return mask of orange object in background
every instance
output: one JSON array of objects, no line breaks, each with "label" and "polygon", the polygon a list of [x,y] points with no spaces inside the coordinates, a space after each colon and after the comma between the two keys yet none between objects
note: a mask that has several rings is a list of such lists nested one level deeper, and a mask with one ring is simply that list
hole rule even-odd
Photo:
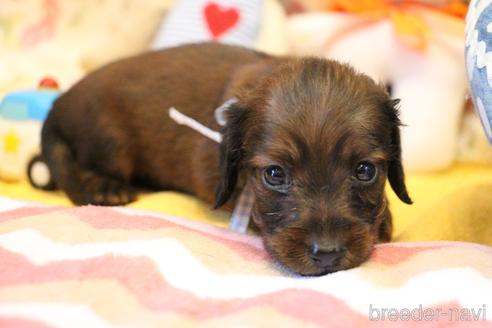
[{"label": "orange object in background", "polygon": [[357,1],[345,0],[329,0],[325,2],[331,4],[326,8],[331,8],[331,10],[358,13],[378,13],[387,16],[391,11],[398,10],[405,10],[411,8],[419,7],[429,9],[436,10],[459,17],[464,18],[466,14],[468,6],[466,2],[461,0],[447,0],[441,1],[437,0],[431,1],[399,0],[401,1],[391,0],[361,0]]},{"label": "orange object in background", "polygon": [[467,1],[461,0],[387,0],[360,0],[356,1],[350,0],[300,0],[307,10],[335,11],[357,13],[361,13],[385,16],[389,16],[389,12],[396,9],[406,10],[410,7],[423,7],[443,12],[458,17],[464,18],[466,14],[468,6]]},{"label": "orange object in background", "polygon": [[462,0],[422,0],[418,1],[412,0],[361,0],[357,1],[349,0],[303,0],[301,1],[308,10],[315,11],[328,11],[359,15],[364,17],[368,23],[380,21],[384,19],[390,19],[393,26],[395,34],[404,44],[413,49],[419,51],[425,51],[432,34],[432,30],[435,24],[429,20],[425,13],[429,12],[434,14],[454,17],[462,21],[466,15],[468,6],[467,2]]},{"label": "orange object in background", "polygon": [[429,37],[431,33],[430,28],[423,18],[416,13],[408,13],[403,10],[394,9],[390,11],[390,17],[395,33],[403,42],[405,44],[416,50],[422,51],[426,49]]}]

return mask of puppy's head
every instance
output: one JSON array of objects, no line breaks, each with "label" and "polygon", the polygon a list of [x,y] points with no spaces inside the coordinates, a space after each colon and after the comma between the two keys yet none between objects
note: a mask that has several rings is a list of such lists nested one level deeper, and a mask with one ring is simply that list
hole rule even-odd
[{"label": "puppy's head", "polygon": [[260,230],[266,247],[274,259],[292,271],[305,275],[319,275],[357,266],[368,258],[375,243],[389,233],[391,219],[384,192],[386,177],[400,199],[407,203],[412,203],[406,190],[401,159],[399,124],[395,101],[391,100],[385,90],[364,75],[355,73],[350,67],[331,61],[320,59],[287,59],[262,69],[263,74],[256,79],[256,85],[238,94],[239,101],[227,111],[227,124],[223,132],[224,139],[221,145],[221,181],[217,191],[217,206],[224,204],[231,195],[241,174],[252,180],[255,197],[252,218]]}]

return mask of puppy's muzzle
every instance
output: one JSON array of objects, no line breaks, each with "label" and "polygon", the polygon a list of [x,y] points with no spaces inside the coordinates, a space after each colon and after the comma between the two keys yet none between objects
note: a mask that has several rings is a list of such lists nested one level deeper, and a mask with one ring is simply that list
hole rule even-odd
[{"label": "puppy's muzzle", "polygon": [[322,247],[316,242],[314,242],[310,245],[309,250],[310,258],[315,266],[321,269],[330,271],[335,269],[339,266],[341,261],[345,254],[346,250],[345,248],[338,246],[326,247]]}]

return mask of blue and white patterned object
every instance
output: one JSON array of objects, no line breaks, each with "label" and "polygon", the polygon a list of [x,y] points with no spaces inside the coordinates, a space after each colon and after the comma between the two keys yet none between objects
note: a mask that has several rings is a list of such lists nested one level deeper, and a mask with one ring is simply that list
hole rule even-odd
[{"label": "blue and white patterned object", "polygon": [[472,0],[469,6],[468,13],[466,19],[466,43],[465,54],[467,71],[472,97],[476,108],[479,114],[486,134],[490,143],[492,144],[492,0]]}]

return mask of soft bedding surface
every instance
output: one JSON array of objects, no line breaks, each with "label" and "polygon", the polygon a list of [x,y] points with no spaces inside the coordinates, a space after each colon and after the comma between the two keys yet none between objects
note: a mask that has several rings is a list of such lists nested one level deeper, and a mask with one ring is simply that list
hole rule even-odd
[{"label": "soft bedding surface", "polygon": [[0,199],[0,207],[10,210],[0,213],[0,327],[48,327],[175,326],[258,326],[313,327],[318,326],[341,327],[385,326],[393,324],[396,317],[383,316],[383,308],[399,314],[399,326],[411,327],[424,324],[430,327],[492,327],[492,247],[456,242],[400,243],[378,245],[369,262],[358,268],[316,278],[292,277],[273,265],[257,237],[241,235],[208,224],[128,209],[93,207],[70,208],[48,207],[24,207],[22,203]]},{"label": "soft bedding surface", "polygon": [[[411,207],[399,201],[388,185],[387,190],[394,219],[394,241],[416,241],[449,240],[473,242],[492,246],[492,166],[457,165],[451,169],[442,172],[426,173],[413,173],[407,174],[407,186],[414,203]],[[170,191],[165,192],[141,194],[136,202],[127,206],[131,208],[149,210],[209,223],[226,228],[229,222],[229,214],[223,211],[212,211],[211,206],[192,197]],[[62,192],[45,192],[33,189],[26,181],[15,183],[8,183],[0,181],[0,196],[59,206],[71,206],[69,201]]]}]

